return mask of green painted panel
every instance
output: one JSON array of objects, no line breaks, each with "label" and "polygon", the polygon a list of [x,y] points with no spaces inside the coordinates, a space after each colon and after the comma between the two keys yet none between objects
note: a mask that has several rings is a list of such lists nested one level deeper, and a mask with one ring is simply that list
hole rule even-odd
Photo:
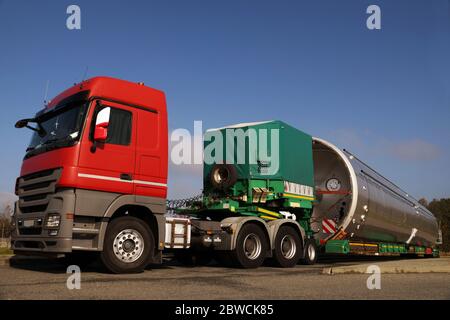
[{"label": "green painted panel", "polygon": [[325,246],[325,252],[328,253],[346,254],[349,253],[350,249],[349,242],[348,240],[328,240]]},{"label": "green painted panel", "polygon": [[[312,137],[309,135],[281,121],[271,121],[239,127],[240,133],[231,135],[232,128],[226,128],[218,130],[224,142],[223,147],[222,158],[217,161],[219,163],[230,163],[230,159],[237,170],[239,180],[270,180],[287,181],[312,187],[314,186],[313,162],[312,151]],[[268,162],[264,161],[260,156],[260,148],[266,144],[268,157],[272,157],[272,161]],[[204,163],[204,177],[208,177],[213,165]],[[277,147],[272,142],[271,135],[271,131],[278,132],[279,139],[273,142],[279,145]],[[204,141],[204,147],[207,148],[209,144],[214,143],[214,139],[211,141]],[[278,167],[276,164],[274,155],[277,149],[278,149]],[[208,179],[204,179],[205,183],[204,189],[209,190]],[[249,138],[249,129],[252,129],[254,133],[253,138]],[[273,172],[268,173],[268,166],[272,166]],[[249,141],[254,141],[255,148],[251,147]],[[238,163],[238,154],[243,155],[240,159],[242,163]],[[238,151],[238,141],[242,141],[241,147]],[[238,138],[239,134],[245,138]],[[265,140],[260,138],[265,136]],[[251,159],[256,160],[251,163]]]}]

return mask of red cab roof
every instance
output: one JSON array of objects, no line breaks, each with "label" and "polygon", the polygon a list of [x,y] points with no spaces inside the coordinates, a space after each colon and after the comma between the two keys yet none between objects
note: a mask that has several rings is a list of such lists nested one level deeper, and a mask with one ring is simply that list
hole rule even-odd
[{"label": "red cab roof", "polygon": [[108,77],[94,77],[77,84],[59,94],[48,103],[48,108],[52,108],[65,99],[75,94],[85,91],[89,91],[88,98],[99,97],[142,107],[157,111],[165,111],[166,107],[164,92],[146,86],[141,83],[136,83],[124,80]]}]

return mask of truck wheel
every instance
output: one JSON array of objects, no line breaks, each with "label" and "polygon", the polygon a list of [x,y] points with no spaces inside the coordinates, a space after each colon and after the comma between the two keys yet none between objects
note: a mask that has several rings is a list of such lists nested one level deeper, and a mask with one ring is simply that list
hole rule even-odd
[{"label": "truck wheel", "polygon": [[318,253],[317,251],[317,247],[314,239],[307,239],[305,242],[304,257],[301,259],[301,263],[307,265],[312,265],[316,263]]},{"label": "truck wheel", "polygon": [[237,238],[236,242],[236,246],[235,250],[231,252],[231,257],[235,263],[235,264],[244,268],[256,268],[260,266],[264,261],[266,257],[266,253],[268,249],[267,239],[262,229],[258,226],[254,224],[250,223],[243,226],[240,231]]},{"label": "truck wheel", "polygon": [[286,268],[290,267],[294,267],[298,262],[301,256],[302,252],[302,247],[301,240],[298,234],[292,227],[286,226],[281,226],[278,231],[275,240],[275,246],[273,252],[274,259],[273,260],[276,266]]},{"label": "truck wheel", "polygon": [[107,269],[113,273],[133,273],[142,272],[150,261],[151,255],[154,251],[154,239],[152,231],[147,224],[143,221],[134,217],[127,216],[115,219],[110,222],[106,232],[103,251],[100,256],[103,263]]}]

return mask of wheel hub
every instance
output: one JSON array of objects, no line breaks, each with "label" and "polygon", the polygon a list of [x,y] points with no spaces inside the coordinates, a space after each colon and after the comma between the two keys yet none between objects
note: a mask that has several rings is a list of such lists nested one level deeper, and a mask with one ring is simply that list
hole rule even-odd
[{"label": "wheel hub", "polygon": [[288,259],[292,259],[295,256],[296,252],[296,244],[292,236],[288,235],[286,235],[282,238],[281,243],[281,252],[284,258]]},{"label": "wheel hub", "polygon": [[114,239],[113,247],[114,253],[117,258],[123,262],[127,263],[131,263],[139,259],[143,252],[144,248],[144,241],[142,236],[137,230],[131,229],[125,229],[118,233]]},{"label": "wheel hub", "polygon": [[123,242],[123,250],[126,252],[132,252],[136,245],[135,246],[135,242],[129,239],[128,239]]},{"label": "wheel hub", "polygon": [[245,255],[250,259],[253,260],[257,259],[260,255],[262,250],[262,246],[260,238],[256,235],[252,233],[246,236],[243,243],[243,247]]}]

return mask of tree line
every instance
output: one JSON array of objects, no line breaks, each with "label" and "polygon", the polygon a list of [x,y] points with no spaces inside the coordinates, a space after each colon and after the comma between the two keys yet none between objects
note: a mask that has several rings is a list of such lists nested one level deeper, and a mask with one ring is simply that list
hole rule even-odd
[{"label": "tree line", "polygon": [[450,198],[434,199],[430,202],[423,198],[418,201],[434,214],[438,221],[439,226],[442,233],[442,245],[440,245],[440,250],[446,252],[450,252]]},{"label": "tree line", "polygon": [[10,217],[13,212],[13,208],[9,205],[8,205],[4,208],[3,212],[0,212],[0,238],[9,238],[11,234],[12,230],[11,225],[11,221]]}]

